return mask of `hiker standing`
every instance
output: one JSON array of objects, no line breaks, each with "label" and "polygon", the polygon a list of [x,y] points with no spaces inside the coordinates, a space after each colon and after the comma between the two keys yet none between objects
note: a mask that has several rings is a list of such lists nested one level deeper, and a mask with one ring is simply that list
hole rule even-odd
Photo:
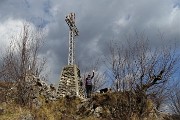
[{"label": "hiker standing", "polygon": [[88,76],[85,80],[87,80],[85,82],[86,88],[86,92],[87,98],[90,98],[91,97],[92,87],[92,80],[94,76],[94,71],[93,69],[93,73],[92,77],[89,73]]}]

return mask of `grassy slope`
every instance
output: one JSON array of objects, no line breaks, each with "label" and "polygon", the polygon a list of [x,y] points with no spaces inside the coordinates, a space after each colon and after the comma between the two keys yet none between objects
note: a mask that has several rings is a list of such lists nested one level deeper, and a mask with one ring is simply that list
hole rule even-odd
[{"label": "grassy slope", "polygon": [[[46,103],[44,98],[42,97],[38,99],[40,100],[42,105],[41,107],[37,109],[33,107],[30,109],[26,107],[22,107],[16,104],[12,103],[7,104],[3,103],[0,103],[0,108],[4,108],[6,110],[2,113],[4,114],[0,114],[0,120],[18,120],[22,119],[23,116],[31,115],[36,120],[72,120],[76,119],[81,120],[108,120],[110,119],[109,112],[104,109],[104,113],[103,113],[101,118],[94,117],[94,115],[93,114],[89,114],[88,109],[89,108],[86,108],[81,111],[78,111],[77,113],[77,106],[83,102],[80,99],[76,98],[68,98],[68,97],[55,101],[51,101],[47,103]],[[88,104],[91,105],[93,104],[95,106],[102,106],[103,108],[112,109],[115,107],[119,100],[120,101],[126,104],[126,101],[127,97],[128,96],[117,93],[110,93],[106,94],[94,95]],[[147,111],[152,109],[152,102],[147,101]],[[135,118],[134,116],[133,120],[137,120],[136,116]]]}]

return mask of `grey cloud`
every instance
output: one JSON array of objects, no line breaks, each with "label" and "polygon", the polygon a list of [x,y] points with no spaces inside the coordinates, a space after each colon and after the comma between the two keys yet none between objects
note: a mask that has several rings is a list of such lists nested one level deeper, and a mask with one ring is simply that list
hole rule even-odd
[{"label": "grey cloud", "polygon": [[[179,25],[180,11],[179,4],[178,0],[169,0],[165,1],[161,0],[155,0],[147,1],[141,0],[137,1],[131,0],[122,1],[118,0],[105,0],[101,1],[97,0],[80,0],[76,1],[58,0],[52,0],[54,1],[46,0],[30,0],[32,1],[24,0],[15,1],[13,0],[8,0],[0,3],[0,22],[9,18],[9,17],[15,19],[24,19],[28,20],[33,23],[39,25],[45,25],[42,27],[47,27],[48,31],[49,31],[47,36],[45,45],[43,49],[41,50],[41,54],[45,54],[50,61],[48,64],[52,67],[52,72],[54,76],[51,77],[52,81],[57,82],[58,80],[59,74],[63,66],[67,65],[68,49],[68,26],[64,20],[66,15],[71,12],[76,12],[76,24],[81,34],[76,38],[76,60],[81,67],[87,67],[96,59],[100,58],[109,54],[108,49],[108,45],[111,40],[120,41],[124,41],[126,35],[133,34],[135,31],[140,32],[145,31],[145,33],[149,38],[153,44],[159,44],[157,37],[158,31],[162,31],[168,39],[176,39],[177,44],[180,39],[179,31],[180,33],[180,23]],[[49,53],[50,50],[53,55],[52,57]]]},{"label": "grey cloud", "polygon": [[39,1],[34,0],[28,1],[30,0],[5,0],[0,6],[0,15],[1,13],[0,19],[1,17],[0,21],[3,21],[9,19],[7,18],[16,19],[23,19],[33,23],[38,26],[42,24],[42,25],[46,24],[53,19],[53,16],[51,12],[50,11],[52,6],[49,0],[37,0]]}]

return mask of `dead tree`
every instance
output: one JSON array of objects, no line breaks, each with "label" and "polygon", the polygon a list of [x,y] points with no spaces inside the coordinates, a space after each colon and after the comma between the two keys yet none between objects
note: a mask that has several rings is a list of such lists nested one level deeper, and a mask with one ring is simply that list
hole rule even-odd
[{"label": "dead tree", "polygon": [[17,93],[16,96],[16,101],[21,105],[25,105],[29,104],[30,101],[29,96],[31,94],[30,91],[31,91],[29,86],[26,81],[26,78],[27,74],[33,74],[39,76],[42,72],[44,70],[44,66],[46,62],[47,61],[43,58],[40,58],[39,55],[39,51],[42,45],[43,36],[42,32],[34,29],[27,23],[24,23],[23,26],[22,31],[20,34],[13,38],[12,42],[11,42],[9,47],[8,47],[6,52],[3,56],[2,61],[2,67],[3,73],[1,77],[2,80],[6,81],[10,81],[15,83],[16,85],[16,89]]},{"label": "dead tree", "polygon": [[171,110],[173,114],[178,115],[180,116],[180,82],[178,81],[174,83],[176,83],[176,85],[174,85],[173,91],[171,93],[169,97],[170,105],[169,103],[170,110]]},{"label": "dead tree", "polygon": [[[149,44],[149,40],[143,33],[132,38],[131,37],[127,38],[127,43],[122,45],[122,42],[120,46],[119,43],[111,43],[110,50],[110,56],[107,57],[107,65],[111,73],[114,77],[113,80],[119,81],[118,84],[118,88],[116,89],[119,89],[123,92],[127,91],[131,91],[135,93],[137,97],[137,101],[139,108],[139,113],[140,115],[144,114],[145,108],[147,107],[145,101],[146,103],[147,98],[150,98],[150,96],[154,95],[157,99],[160,95],[165,89],[164,89],[168,82],[172,81],[171,77],[176,71],[177,64],[179,60],[179,56],[174,54],[176,53],[175,49],[170,46],[160,46],[157,48],[154,47]],[[128,89],[125,87],[128,86]],[[162,92],[158,92],[161,90]],[[129,79],[124,79],[127,78]]]}]

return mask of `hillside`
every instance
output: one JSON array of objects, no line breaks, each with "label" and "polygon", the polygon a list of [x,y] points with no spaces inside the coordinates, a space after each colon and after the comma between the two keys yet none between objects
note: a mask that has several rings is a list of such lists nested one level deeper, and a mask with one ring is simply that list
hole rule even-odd
[{"label": "hillside", "polygon": [[40,102],[38,105],[32,105],[31,108],[26,107],[22,107],[18,105],[13,102],[5,103],[6,102],[0,103],[0,119],[3,120],[140,120],[138,119],[147,120],[173,120],[173,119],[164,114],[158,112],[154,110],[152,102],[148,99],[145,103],[145,107],[146,106],[143,111],[144,112],[141,116],[140,114],[140,110],[139,103],[137,102],[135,97],[132,97],[134,93],[127,92],[121,93],[117,93],[113,92],[115,93],[106,93],[93,95],[91,99],[81,99],[77,98],[74,96],[67,96],[64,98],[59,99],[54,101],[47,101],[42,95],[38,98]]}]

